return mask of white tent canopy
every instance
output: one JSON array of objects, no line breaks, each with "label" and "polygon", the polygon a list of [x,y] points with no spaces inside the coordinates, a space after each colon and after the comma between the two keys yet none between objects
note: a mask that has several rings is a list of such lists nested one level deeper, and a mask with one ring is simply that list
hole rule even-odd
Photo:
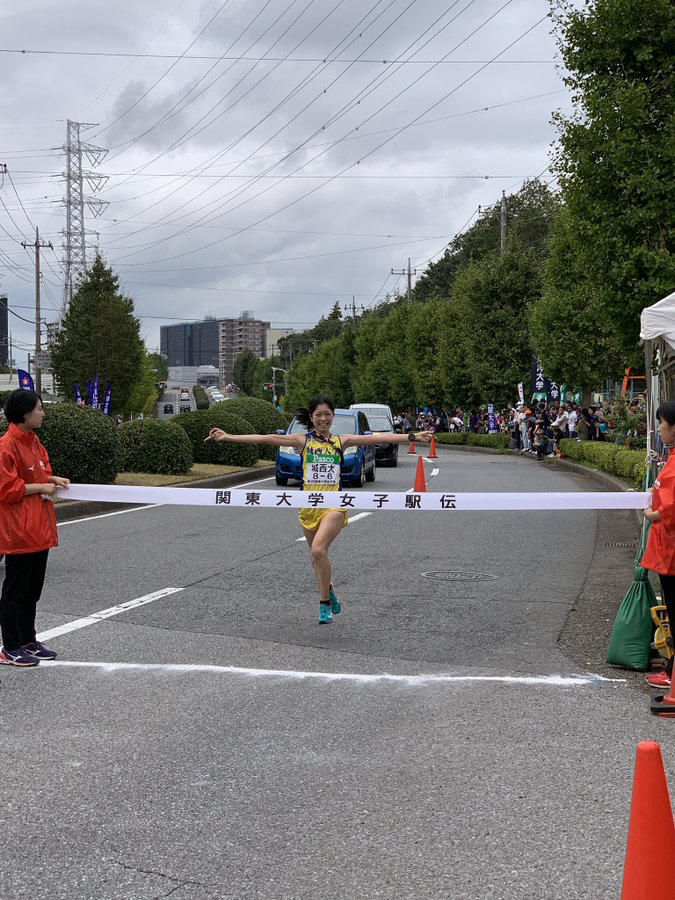
[{"label": "white tent canopy", "polygon": [[664,340],[672,350],[675,350],[675,291],[650,307],[643,309],[641,316],[641,327],[640,336],[641,340],[654,340],[660,338]]}]

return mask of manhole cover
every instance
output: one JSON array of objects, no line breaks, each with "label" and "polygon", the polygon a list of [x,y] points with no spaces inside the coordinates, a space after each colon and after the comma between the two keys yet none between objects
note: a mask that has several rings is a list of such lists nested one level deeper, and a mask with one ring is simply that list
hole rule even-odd
[{"label": "manhole cover", "polygon": [[495,579],[499,576],[483,573],[462,572],[448,571],[437,571],[435,572],[428,572],[422,573],[422,577],[432,578],[445,581],[466,582],[482,581]]}]

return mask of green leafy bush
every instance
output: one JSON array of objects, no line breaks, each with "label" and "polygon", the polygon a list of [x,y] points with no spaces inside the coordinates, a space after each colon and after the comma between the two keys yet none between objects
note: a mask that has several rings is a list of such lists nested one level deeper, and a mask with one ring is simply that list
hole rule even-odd
[{"label": "green leafy bush", "polygon": [[560,443],[561,450],[565,457],[575,462],[592,467],[616,476],[625,480],[637,487],[641,487],[647,469],[646,454],[644,450],[634,450],[604,442],[586,441],[577,441],[573,439],[563,439]]},{"label": "green leafy bush", "polygon": [[[252,433],[259,434],[269,434],[281,429],[287,430],[288,424],[287,417],[278,412],[272,403],[261,399],[249,397],[241,397],[233,400],[221,401],[212,408],[216,409],[225,408],[229,412],[241,417],[251,424]],[[259,458],[274,460],[276,455],[276,447],[261,444],[256,446]]]},{"label": "green leafy bush", "polygon": [[456,432],[454,433],[440,433],[436,435],[436,440],[438,444],[455,445],[463,445],[480,446],[493,449],[508,450],[510,447],[510,436],[505,434],[478,434],[471,432]]},{"label": "green leafy bush", "polygon": [[54,474],[68,478],[72,481],[82,483],[113,483],[121,467],[121,454],[118,430],[111,418],[100,411],[68,402],[48,405],[43,423],[38,435],[48,452]]},{"label": "green leafy bush", "polygon": [[175,416],[172,421],[176,423],[186,432],[191,444],[195,462],[200,462],[247,467],[254,466],[258,458],[258,451],[256,445],[227,441],[216,442],[212,441],[204,442],[211,428],[218,427],[231,434],[251,434],[254,430],[249,422],[227,411],[223,402],[207,410],[199,410]]},{"label": "green leafy bush", "polygon": [[192,445],[186,432],[177,423],[153,419],[143,419],[120,424],[118,432],[120,439],[122,458],[121,466],[124,471],[158,474],[184,474],[189,472],[193,464],[193,454]]},{"label": "green leafy bush", "polygon": [[196,385],[192,388],[197,410],[204,410],[209,408],[209,401],[208,396],[204,388],[200,385]]}]

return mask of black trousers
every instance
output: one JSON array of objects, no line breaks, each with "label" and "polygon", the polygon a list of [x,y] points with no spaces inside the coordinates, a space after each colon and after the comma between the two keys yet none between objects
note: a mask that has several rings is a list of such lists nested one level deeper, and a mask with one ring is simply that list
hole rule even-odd
[{"label": "black trousers", "polygon": [[[667,608],[667,613],[671,631],[671,635],[675,640],[675,575],[659,575],[662,593],[662,602]],[[667,666],[667,672],[672,673],[673,667],[673,659],[672,657]]]},{"label": "black trousers", "polygon": [[0,598],[0,624],[3,645],[6,650],[13,651],[24,645],[35,641],[35,629],[36,607],[43,588],[49,550],[23,554],[6,554],[5,559],[5,577]]}]

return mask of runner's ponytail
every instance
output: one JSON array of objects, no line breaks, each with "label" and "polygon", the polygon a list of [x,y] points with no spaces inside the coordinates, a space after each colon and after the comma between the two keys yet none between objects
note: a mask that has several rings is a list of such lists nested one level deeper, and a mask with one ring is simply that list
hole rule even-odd
[{"label": "runner's ponytail", "polygon": [[296,418],[299,423],[308,429],[312,428],[312,422],[310,413],[308,408],[300,407],[296,412]]}]

